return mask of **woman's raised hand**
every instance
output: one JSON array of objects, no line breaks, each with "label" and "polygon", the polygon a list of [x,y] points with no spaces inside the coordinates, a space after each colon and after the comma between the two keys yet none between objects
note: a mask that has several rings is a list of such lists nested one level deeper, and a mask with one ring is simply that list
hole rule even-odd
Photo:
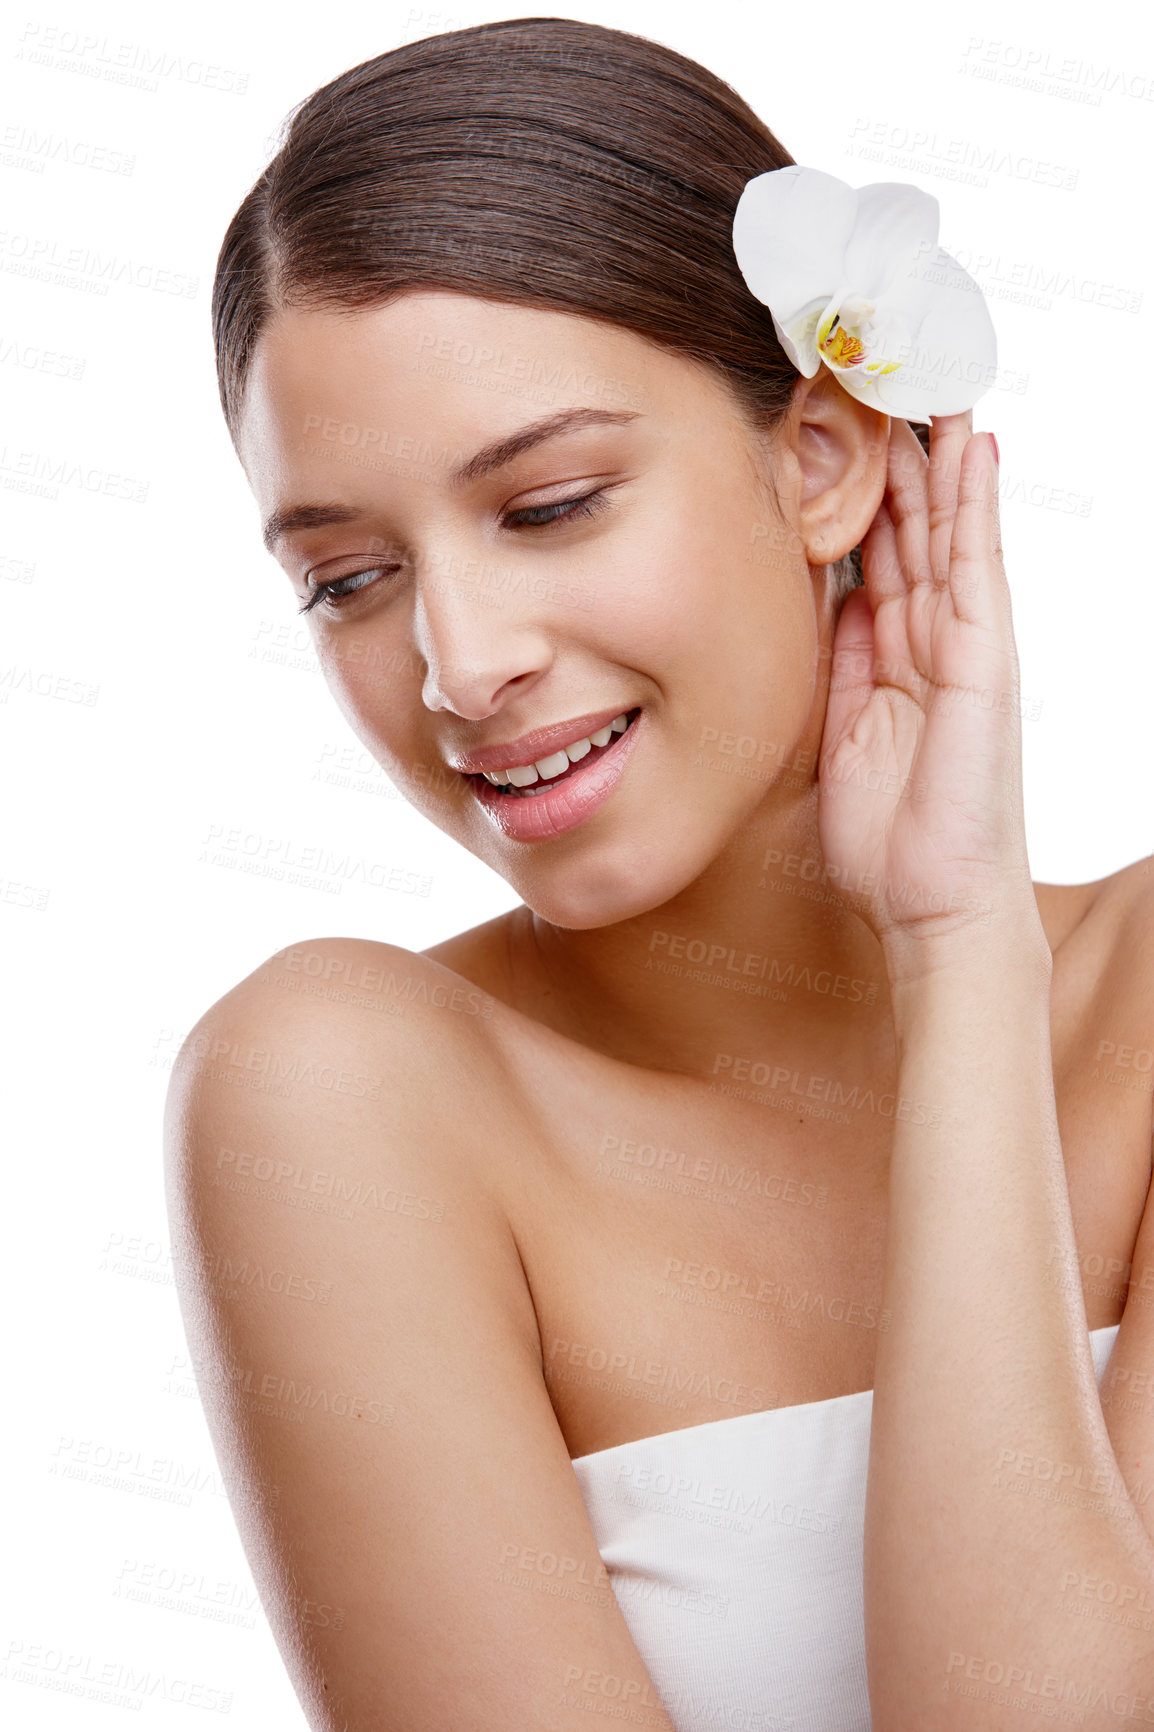
[{"label": "woman's raised hand", "polygon": [[819,763],[819,834],[827,866],[883,943],[907,950],[987,920],[1005,904],[1034,908],[1025,843],[1022,797],[1019,669],[1000,540],[997,458],[989,434],[973,434],[969,411],[932,422],[929,459],[906,421],[892,420],[884,498],[862,545],[864,585],[845,598],[834,636],[830,690]]}]

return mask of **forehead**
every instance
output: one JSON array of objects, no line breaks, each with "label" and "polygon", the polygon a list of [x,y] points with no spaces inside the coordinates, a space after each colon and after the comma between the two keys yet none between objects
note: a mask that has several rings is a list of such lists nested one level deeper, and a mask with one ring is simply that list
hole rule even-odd
[{"label": "forehead", "polygon": [[342,453],[346,475],[361,454],[367,464],[407,448],[435,448],[466,457],[490,439],[548,412],[575,406],[685,415],[695,392],[718,408],[728,400],[713,370],[659,347],[628,329],[586,317],[439,291],[412,291],[385,304],[359,310],[289,308],[278,311],[263,330],[254,354],[239,429],[241,456],[254,489],[261,497],[307,464],[308,454],[331,446],[330,457]]}]

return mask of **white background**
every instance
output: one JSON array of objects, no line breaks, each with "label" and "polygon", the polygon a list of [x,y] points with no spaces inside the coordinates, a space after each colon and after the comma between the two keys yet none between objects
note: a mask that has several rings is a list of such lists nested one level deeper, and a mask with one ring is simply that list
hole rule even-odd
[{"label": "white background", "polygon": [[[7,1030],[8,1421],[3,1429],[19,1552],[6,1571],[0,1688],[19,1727],[194,1726],[212,1712],[178,1699],[195,1683],[244,1727],[305,1725],[257,1602],[192,1383],[168,1256],[160,1145],[162,1098],[178,1041],[211,1001],[280,946],[336,931],[423,947],[514,904],[507,885],[405,806],[362,753],[319,679],[286,579],[259,548],[257,518],[218,411],[209,332],[211,272],[227,220],[268,157],[283,114],[324,80],[407,39],[519,12],[454,0],[452,14],[351,0],[334,7],[209,0],[180,12],[88,1],[15,14],[0,36],[2,96],[0,583],[7,621],[0,657],[0,718],[10,730],[0,880]],[[1154,33],[1120,8],[944,7],[839,1],[771,10],[718,0],[699,9],[628,0],[569,8],[566,15],[652,34],[733,82],[799,161],[850,181],[911,180],[941,200],[941,243],[975,274],[991,300],[1004,379],[974,410],[1001,442],[1004,538],[1021,662],[1029,851],[1035,879],[1086,883],[1150,853],[1149,746],[1154,730],[1150,528],[1151,241],[1147,198],[1154,103]],[[427,899],[343,882],[312,892],[212,864],[215,839],[229,829],[430,875]],[[95,1680],[116,1674],[139,1710],[102,1704]],[[124,479],[105,495],[67,477],[97,473]],[[347,751],[356,770],[345,787],[322,778]],[[126,56],[140,83],[115,81]]]}]

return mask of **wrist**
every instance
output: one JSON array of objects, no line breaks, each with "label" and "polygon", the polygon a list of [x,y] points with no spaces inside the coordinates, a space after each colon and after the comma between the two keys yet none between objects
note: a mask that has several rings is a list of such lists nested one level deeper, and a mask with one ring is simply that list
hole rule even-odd
[{"label": "wrist", "polygon": [[916,927],[895,928],[880,937],[892,994],[898,996],[945,983],[950,988],[966,982],[994,984],[1002,989],[1014,981],[1049,992],[1052,973],[1052,956],[1032,890],[1028,896],[1011,895],[997,901],[963,924],[922,922]]}]

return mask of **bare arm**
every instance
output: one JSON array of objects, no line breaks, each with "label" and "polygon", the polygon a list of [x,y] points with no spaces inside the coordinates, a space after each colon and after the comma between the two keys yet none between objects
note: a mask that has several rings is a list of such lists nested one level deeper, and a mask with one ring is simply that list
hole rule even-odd
[{"label": "bare arm", "polygon": [[[169,1098],[167,1152],[170,1209],[182,1307],[208,1419],[239,1530],[287,1669],[315,1732],[502,1732],[583,1726],[608,1677],[635,1724],[672,1732],[609,1584],[544,1382],[533,1305],[512,1233],[461,1136],[448,1133],[444,1102],[465,1093],[477,1110],[452,1115],[458,1127],[486,1116],[501,1090],[491,1055],[463,1016],[409,1001],[404,1016],[297,996],[276,958],[211,1010],[188,1041]],[[388,946],[370,947],[391,969],[446,980],[439,965]],[[338,959],[367,947],[327,939],[312,947]],[[572,1592],[553,1593],[559,1572]]]},{"label": "bare arm", "polygon": [[[1154,1540],[1146,1525],[1154,1453],[1115,1455],[1095,1381],[1080,1287],[1055,1288],[1046,1271],[1057,1246],[1078,1266],[1055,1109],[1049,1037],[1049,954],[1033,911],[1006,907],[989,927],[976,927],[924,952],[919,970],[893,984],[901,1096],[924,1107],[895,1125],[883,1303],[892,1310],[892,1330],[878,1340],[865,1540],[867,1658],[876,1732],[1016,1729],[1027,1710],[1062,1702],[1089,1728],[1116,1727],[1120,1714],[1154,1725],[1154,1639],[1137,1620],[1108,1622],[1061,1614],[1062,1584],[1088,1577],[1114,1582],[1129,1602],[1154,1598]],[[1154,1364],[1154,1318],[1132,1304],[1120,1326],[1118,1345]]]},{"label": "bare arm", "polygon": [[[1143,1492],[1119,1470],[1095,1381],[1080,1287],[1056,1290],[1046,1271],[1055,1254],[1076,1267],[1076,1249],[1054,1097],[1049,1006],[1052,963],[1030,878],[1023,807],[1019,668],[1000,536],[997,450],[966,412],[933,419],[927,456],[905,422],[891,422],[885,494],[862,545],[864,588],[850,592],[838,617],[818,788],[821,846],[882,944],[891,984],[899,1067],[882,1300],[893,1320],[877,1347],[865,1535],[867,1669],[875,1732],[1003,1732],[1048,1707],[1091,1729],[1117,1726],[1119,1715],[1154,1721],[1154,1638],[1136,1625],[1066,1617],[1055,1609],[1064,1576],[1103,1576],[1138,1592],[1154,1590],[1154,1542],[1137,1509]],[[1146,1322],[1128,1311],[1118,1333],[1134,1343]]]}]

